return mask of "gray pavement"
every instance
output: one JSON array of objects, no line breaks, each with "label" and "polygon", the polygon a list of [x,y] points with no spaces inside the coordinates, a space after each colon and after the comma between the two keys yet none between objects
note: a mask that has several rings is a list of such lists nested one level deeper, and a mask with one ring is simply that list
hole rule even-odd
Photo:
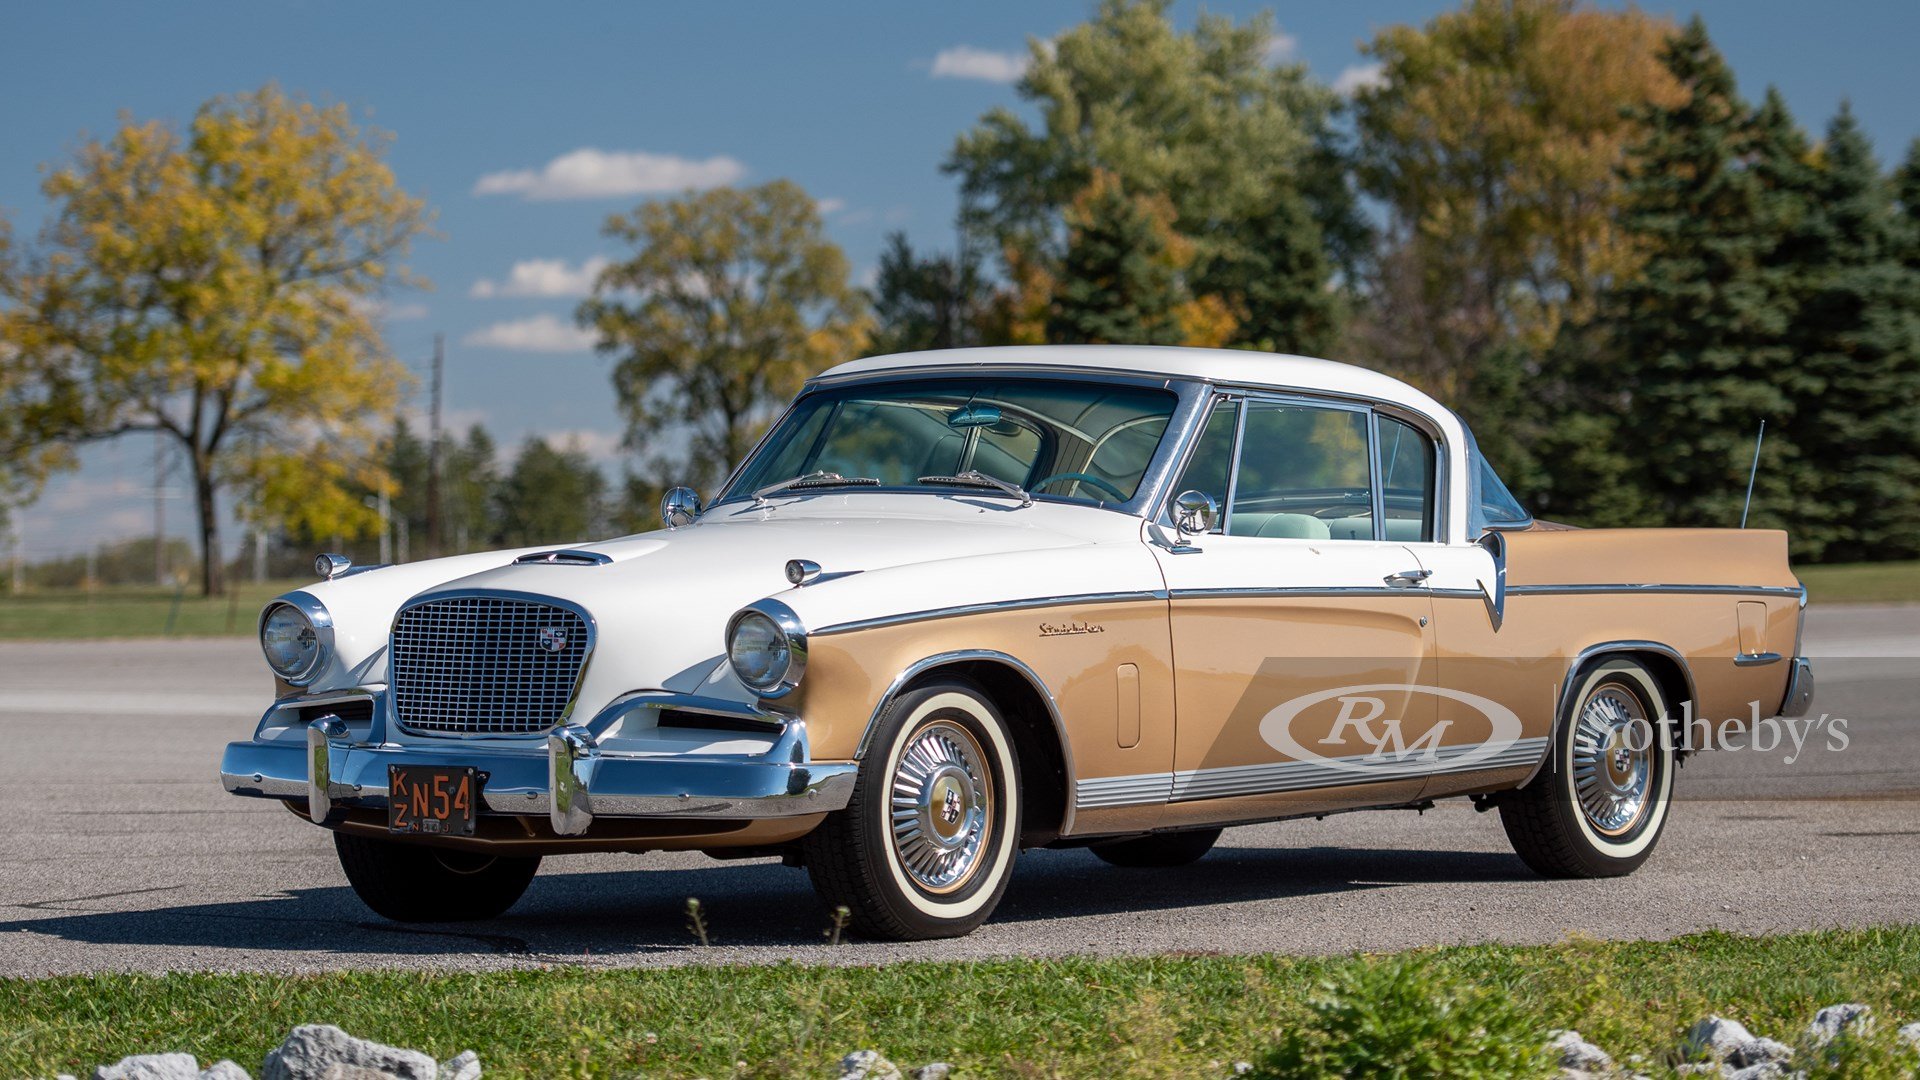
[{"label": "gray pavement", "polygon": [[[1821,659],[1815,711],[1848,720],[1845,751],[1816,735],[1791,765],[1786,751],[1704,754],[1682,771],[1678,804],[1657,853],[1634,877],[1600,882],[1540,882],[1510,852],[1496,817],[1451,801],[1430,811],[1357,814],[1231,830],[1206,860],[1182,871],[1114,870],[1082,851],[1028,852],[996,919],[967,939],[938,943],[824,945],[826,920],[802,873],[768,861],[720,863],[695,854],[550,859],[517,909],[493,923],[400,927],[369,914],[345,885],[328,837],[274,804],[226,797],[212,776],[223,743],[247,735],[270,689],[254,644],[241,640],[0,644],[0,976],[97,971],[207,970],[306,971],[345,967],[494,968],[560,963],[615,966],[783,960],[846,962],[1080,953],[1335,952],[1476,941],[1549,942],[1573,933],[1606,938],[1655,938],[1715,927],[1745,933],[1920,921],[1920,607],[1817,608],[1809,613],[1807,652]],[[686,932],[682,906],[689,895],[704,901],[715,946],[701,950]]]}]

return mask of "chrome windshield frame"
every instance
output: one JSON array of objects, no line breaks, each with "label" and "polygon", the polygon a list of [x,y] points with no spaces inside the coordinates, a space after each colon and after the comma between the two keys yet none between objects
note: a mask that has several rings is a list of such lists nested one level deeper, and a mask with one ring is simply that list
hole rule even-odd
[{"label": "chrome windshield frame", "polygon": [[[810,397],[824,390],[893,383],[916,383],[957,378],[1028,378],[1053,382],[1076,382],[1167,390],[1177,397],[1165,431],[1132,497],[1118,504],[1033,492],[1033,502],[1101,509],[1145,518],[1160,500],[1185,452],[1196,417],[1202,417],[1211,386],[1207,382],[1072,368],[1050,368],[1033,365],[983,365],[975,364],[904,369],[811,380],[771,424],[747,456],[732,471],[713,502],[703,509],[703,514],[719,506],[750,501],[753,493],[736,489],[749,464],[764,451],[773,433]],[[862,486],[816,488],[793,494],[822,495],[883,493],[924,495],[943,498],[978,496],[982,491],[914,485]]]}]

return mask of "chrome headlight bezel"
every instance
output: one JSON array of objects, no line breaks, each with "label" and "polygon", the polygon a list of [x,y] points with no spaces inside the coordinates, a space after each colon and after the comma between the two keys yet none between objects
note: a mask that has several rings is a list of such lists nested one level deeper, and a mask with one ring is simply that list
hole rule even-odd
[{"label": "chrome headlight bezel", "polygon": [[[807,631],[796,613],[787,605],[777,600],[765,599],[749,605],[734,614],[728,623],[723,644],[729,667],[741,683],[764,699],[782,698],[796,689],[804,676],[807,663]],[[750,678],[734,660],[734,642],[738,631],[747,619],[761,619],[770,623],[784,642],[787,658],[783,666],[760,679]]]},{"label": "chrome headlight bezel", "polygon": [[[318,599],[304,592],[294,592],[277,598],[262,609],[258,623],[257,631],[264,658],[276,677],[291,685],[304,686],[311,684],[326,667],[334,649],[334,628],[330,613]],[[290,673],[281,670],[267,653],[265,636],[268,620],[281,608],[289,609],[303,618],[314,633],[315,644],[312,654],[302,666]]]}]

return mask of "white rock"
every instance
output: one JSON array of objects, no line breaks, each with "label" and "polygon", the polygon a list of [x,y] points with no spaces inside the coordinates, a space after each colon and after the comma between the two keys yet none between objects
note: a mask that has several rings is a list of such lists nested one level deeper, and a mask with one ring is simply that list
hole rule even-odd
[{"label": "white rock", "polygon": [[249,1074],[241,1067],[232,1061],[223,1059],[199,1073],[198,1080],[250,1080]]},{"label": "white rock", "polygon": [[474,1050],[466,1050],[455,1057],[439,1065],[438,1080],[480,1080],[482,1073],[480,1059]]},{"label": "white rock", "polygon": [[396,1080],[435,1080],[439,1066],[430,1055],[414,1050],[392,1047],[354,1037],[332,1025],[303,1025],[293,1029],[281,1046],[267,1054],[260,1080],[373,1080],[384,1077]]},{"label": "white rock", "polygon": [[1685,1057],[1695,1058],[1703,1053],[1716,1062],[1729,1060],[1747,1043],[1754,1041],[1755,1036],[1738,1021],[1715,1015],[1695,1024],[1688,1032],[1685,1047]]},{"label": "white rock", "polygon": [[1869,1031],[1872,1023],[1871,1010],[1866,1004],[1847,1003],[1828,1006],[1819,1010],[1807,1029],[1806,1038],[1813,1046],[1823,1046],[1837,1037],[1844,1031],[1858,1024],[1857,1033]]},{"label": "white rock", "polygon": [[1771,1038],[1758,1037],[1751,1040],[1737,1050],[1730,1062],[1739,1068],[1744,1069],[1760,1065],[1783,1063],[1789,1060],[1793,1054],[1792,1047]]},{"label": "white rock", "polygon": [[1788,1075],[1784,1067],[1777,1062],[1764,1062],[1735,1070],[1728,1075],[1728,1080],[1784,1080]]},{"label": "white rock", "polygon": [[1614,1060],[1602,1049],[1584,1040],[1577,1031],[1568,1030],[1555,1033],[1549,1045],[1558,1053],[1560,1066],[1564,1069],[1591,1072],[1603,1072],[1614,1068]]},{"label": "white rock", "polygon": [[129,1056],[112,1065],[97,1067],[92,1074],[92,1080],[198,1080],[200,1069],[197,1061],[192,1055],[183,1053],[167,1053]]},{"label": "white rock", "polygon": [[950,1064],[943,1062],[932,1062],[912,1070],[909,1074],[912,1080],[948,1080],[952,1068]]},{"label": "white rock", "polygon": [[856,1050],[846,1055],[840,1062],[839,1080],[902,1080],[902,1074],[896,1066],[877,1051],[871,1050]]},{"label": "white rock", "polygon": [[1896,1036],[1916,1049],[1920,1049],[1920,1022],[1905,1025],[1897,1029]]}]

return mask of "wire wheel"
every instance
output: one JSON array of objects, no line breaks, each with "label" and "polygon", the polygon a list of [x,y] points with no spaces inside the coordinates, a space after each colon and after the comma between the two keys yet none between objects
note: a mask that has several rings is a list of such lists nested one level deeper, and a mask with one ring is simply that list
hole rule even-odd
[{"label": "wire wheel", "polygon": [[981,855],[990,845],[993,815],[992,785],[984,751],[972,733],[949,720],[935,720],[914,733],[901,755],[890,785],[890,840],[900,864],[916,886],[932,894],[948,894],[964,887],[982,862]]},{"label": "wire wheel", "polygon": [[1574,790],[1581,812],[1594,830],[1608,837],[1623,836],[1635,830],[1650,808],[1654,765],[1654,740],[1658,737],[1639,698],[1621,684],[1609,683],[1596,688],[1583,704],[1572,733],[1571,755]]}]

